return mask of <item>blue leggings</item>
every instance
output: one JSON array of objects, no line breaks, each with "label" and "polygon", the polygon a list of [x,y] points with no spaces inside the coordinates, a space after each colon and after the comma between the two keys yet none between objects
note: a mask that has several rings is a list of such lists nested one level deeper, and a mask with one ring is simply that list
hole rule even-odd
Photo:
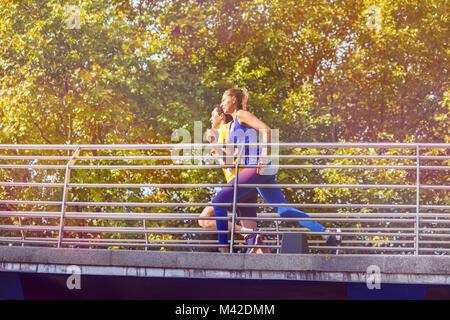
[{"label": "blue leggings", "polygon": [[[238,179],[239,184],[276,184],[275,175],[263,175],[257,174],[257,168],[245,168],[239,174]],[[266,202],[272,204],[276,203],[287,204],[287,202],[280,188],[258,188],[257,189]],[[310,218],[310,216],[301,211],[291,207],[274,207],[273,207],[281,217],[292,218]],[[233,202],[234,189],[232,187],[224,187],[216,196],[212,201],[212,203],[229,203]],[[315,221],[296,221],[301,225],[311,230],[311,231],[322,232],[327,229],[322,225]],[[215,217],[227,217],[227,208],[223,206],[214,206]],[[248,188],[238,187],[237,192],[237,198],[238,200],[254,189],[255,188]],[[216,220],[217,230],[222,231],[228,230],[228,221],[224,220]],[[225,234],[218,234],[219,244],[228,244],[228,235],[224,233]],[[232,185],[234,183],[235,177],[228,183]]]}]

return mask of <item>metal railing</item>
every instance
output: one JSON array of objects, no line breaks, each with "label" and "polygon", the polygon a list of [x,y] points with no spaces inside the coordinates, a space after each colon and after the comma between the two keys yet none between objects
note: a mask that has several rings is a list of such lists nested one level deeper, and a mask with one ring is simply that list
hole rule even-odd
[{"label": "metal railing", "polygon": [[[177,250],[217,250],[217,235],[228,231],[204,230],[197,225],[198,220],[231,220],[230,251],[248,249],[234,224],[243,219],[236,215],[236,208],[255,205],[237,202],[214,204],[233,208],[227,218],[200,217],[199,212],[190,213],[187,209],[211,206],[203,192],[230,185],[219,183],[153,183],[118,181],[102,183],[101,179],[110,180],[111,176],[133,181],[151,171],[163,171],[165,175],[155,175],[159,181],[172,180],[183,176],[179,174],[172,177],[168,174],[174,170],[207,170],[203,174],[224,168],[233,168],[237,171],[241,168],[259,166],[235,164],[225,165],[214,164],[215,157],[206,154],[164,155],[159,153],[183,149],[202,151],[223,145],[213,144],[150,144],[146,145],[0,145],[0,244],[5,245],[108,248],[133,248]],[[233,186],[235,196],[238,187],[279,188],[302,192],[302,198],[315,199],[314,203],[269,204],[258,201],[259,212],[256,219],[265,238],[263,247],[279,253],[283,234],[287,232],[307,232],[311,253],[327,253],[336,248],[328,246],[323,238],[324,232],[312,232],[295,223],[312,219],[328,226],[334,235],[336,226],[340,228],[343,239],[340,249],[340,253],[405,254],[447,254],[450,250],[450,207],[448,194],[449,144],[377,143],[279,143],[266,145],[288,150],[289,154],[271,154],[269,158],[284,161],[302,161],[303,164],[276,164],[285,177],[293,169],[297,173],[288,178],[302,183],[256,184],[240,184],[236,178]],[[145,202],[149,199],[167,198],[157,196],[156,189],[191,189],[203,191],[202,202],[166,201]],[[275,206],[303,209],[312,218],[284,218],[263,209]],[[91,196],[90,190],[98,190],[95,201],[79,199],[86,195]],[[119,198],[123,201],[103,201],[98,197]],[[147,212],[165,208],[180,212]],[[177,164],[191,159],[197,164]],[[317,178],[333,181],[342,181],[338,183],[325,183]],[[349,197],[359,199],[361,203],[349,202]],[[175,199],[181,199],[184,193],[174,194]],[[305,176],[316,181],[300,181]],[[139,197],[134,194],[133,189],[139,189]],[[77,188],[85,191],[73,195]],[[163,164],[153,164],[158,161],[171,162]],[[103,164],[112,161],[122,164]],[[72,173],[85,172],[75,177]],[[60,201],[44,197],[57,197]],[[152,163],[136,164],[135,161]]]}]

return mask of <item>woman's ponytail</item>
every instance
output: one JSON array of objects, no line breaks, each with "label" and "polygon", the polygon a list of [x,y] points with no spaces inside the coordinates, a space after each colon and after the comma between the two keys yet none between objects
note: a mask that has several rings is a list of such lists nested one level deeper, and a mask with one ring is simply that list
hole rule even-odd
[{"label": "woman's ponytail", "polygon": [[247,107],[249,96],[247,89],[233,89],[235,88],[226,90],[224,94],[227,94],[231,96],[236,98],[237,106],[238,111],[240,109],[247,110]]}]

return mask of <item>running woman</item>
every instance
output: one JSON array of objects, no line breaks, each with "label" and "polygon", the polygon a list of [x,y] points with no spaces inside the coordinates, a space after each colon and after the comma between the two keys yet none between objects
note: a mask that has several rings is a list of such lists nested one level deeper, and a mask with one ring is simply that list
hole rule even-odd
[{"label": "running woman", "polygon": [[[229,140],[227,127],[231,124],[232,120],[231,116],[224,113],[220,105],[215,105],[211,114],[210,120],[212,129],[219,132],[217,143],[223,143]],[[241,220],[241,225],[235,223],[235,230],[246,232],[257,231],[257,222],[251,218],[256,218],[257,206],[253,207],[237,207],[236,212],[239,217],[250,218]],[[263,245],[262,238],[258,234],[252,233],[250,234],[243,234],[246,245]],[[254,189],[244,196],[240,202],[245,203],[257,203],[258,191]],[[217,230],[216,224],[216,220],[199,220],[199,225],[203,228],[209,230]],[[226,179],[227,183],[235,177],[235,169],[227,168],[223,168],[224,175]],[[200,215],[200,217],[214,217],[214,209],[211,205],[205,208]],[[216,143],[216,135],[214,131],[210,130],[207,136],[209,143]],[[268,253],[267,249],[250,248],[245,252],[250,253]],[[217,155],[221,154],[221,153],[213,148],[211,153]],[[226,164],[220,157],[218,160],[221,165]],[[232,223],[228,221],[228,230],[231,230]],[[227,152],[222,149],[222,154]],[[232,207],[226,208],[231,211]],[[238,171],[241,172],[243,168]]]},{"label": "running woman", "polygon": [[[231,142],[238,143],[258,143],[258,129],[266,133],[264,137],[265,143],[271,143],[270,127],[247,110],[248,93],[246,90],[234,89],[230,89],[225,91],[222,97],[221,106],[225,114],[230,114],[233,118],[233,122],[230,129],[230,134]],[[244,168],[238,175],[239,184],[276,184],[275,173],[270,172],[271,168],[260,168]],[[246,165],[266,165],[271,163],[267,159],[268,151],[267,147],[262,148],[262,152],[258,147],[245,147],[244,152],[244,161]],[[267,203],[274,204],[288,204],[280,188],[260,188],[256,188]],[[291,207],[280,207],[272,206],[281,217],[292,218],[310,218],[310,216],[295,208]],[[229,203],[233,201],[233,189],[234,177],[229,183],[231,187],[224,187],[216,196],[213,200],[212,203]],[[315,232],[329,232],[331,231],[316,221],[298,221],[299,224]],[[330,235],[322,235],[328,246],[335,246],[340,244],[340,236]],[[237,202],[254,189],[238,187],[237,194]],[[223,217],[227,215],[226,208],[221,206],[214,206],[214,212],[216,217]],[[216,220],[217,230],[227,230],[227,221],[220,220]],[[218,234],[219,244],[228,244],[228,234]],[[219,250],[223,252],[229,252],[228,248],[220,248]],[[249,155],[255,155],[258,157],[249,157]]]}]

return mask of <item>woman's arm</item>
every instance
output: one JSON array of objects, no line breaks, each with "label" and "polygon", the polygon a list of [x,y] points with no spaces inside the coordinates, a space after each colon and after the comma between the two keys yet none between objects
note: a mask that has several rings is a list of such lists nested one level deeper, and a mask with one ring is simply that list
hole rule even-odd
[{"label": "woman's arm", "polygon": [[[238,122],[249,127],[251,127],[263,133],[262,137],[263,143],[271,143],[271,131],[270,127],[251,113],[245,110],[239,110],[236,115]],[[261,155],[266,157],[269,153],[269,147],[264,147]],[[269,163],[266,158],[263,163]]]}]

